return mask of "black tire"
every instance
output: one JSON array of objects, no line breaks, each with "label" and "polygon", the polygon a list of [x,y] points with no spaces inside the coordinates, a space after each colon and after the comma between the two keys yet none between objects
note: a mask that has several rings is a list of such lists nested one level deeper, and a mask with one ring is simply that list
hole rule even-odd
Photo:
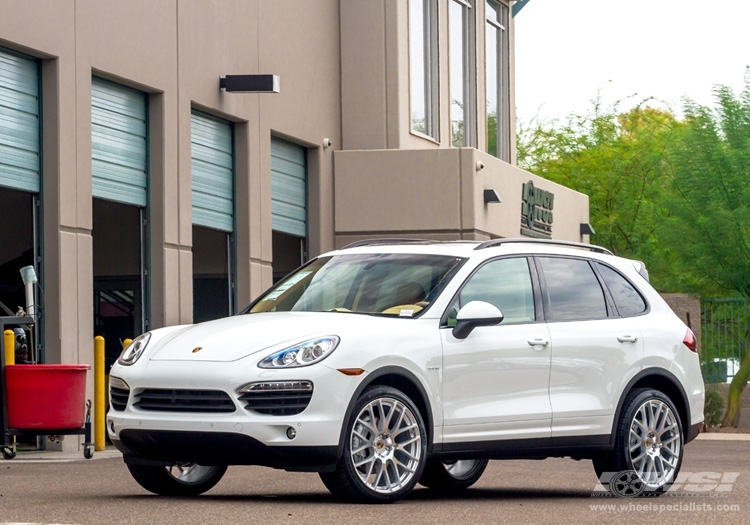
[{"label": "black tire", "polygon": [[354,406],[350,420],[346,422],[344,452],[337,464],[335,471],[320,473],[320,478],[331,493],[342,500],[353,502],[392,503],[406,496],[419,480],[425,465],[426,457],[427,436],[422,416],[410,398],[398,390],[384,386],[375,386],[365,390]]},{"label": "black tire", "polygon": [[420,484],[434,490],[442,490],[465,489],[471,486],[477,482],[485,471],[489,461],[486,459],[471,459],[445,462],[433,459],[427,461],[425,468],[419,480]]},{"label": "black tire", "polygon": [[208,467],[190,463],[191,464],[175,465],[171,467],[126,464],[135,481],[145,489],[156,494],[166,496],[197,496],[211,489],[220,481],[227,469],[227,466],[214,466]]},{"label": "black tire", "polygon": [[683,427],[679,414],[670,398],[661,392],[653,389],[637,389],[630,392],[625,399],[620,419],[616,426],[615,448],[611,453],[602,455],[593,459],[593,466],[601,484],[617,497],[658,496],[667,491],[678,475],[682,460],[684,443]]}]

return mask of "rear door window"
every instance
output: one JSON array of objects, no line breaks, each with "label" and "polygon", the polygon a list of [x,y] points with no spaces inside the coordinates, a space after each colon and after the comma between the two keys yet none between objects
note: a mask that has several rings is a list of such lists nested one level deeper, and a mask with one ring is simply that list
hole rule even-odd
[{"label": "rear door window", "polygon": [[590,320],[607,318],[607,310],[604,292],[594,271],[587,260],[570,258],[554,257],[538,257],[544,275],[548,300],[547,320],[554,321]]}]

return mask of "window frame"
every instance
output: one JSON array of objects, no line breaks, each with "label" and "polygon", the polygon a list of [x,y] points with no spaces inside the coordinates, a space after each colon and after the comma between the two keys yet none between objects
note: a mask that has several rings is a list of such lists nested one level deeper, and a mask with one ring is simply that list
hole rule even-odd
[{"label": "window frame", "polygon": [[[510,162],[511,151],[510,112],[510,38],[509,34],[510,14],[510,8],[508,4],[500,0],[485,0],[485,79],[486,113],[485,124],[487,152],[504,161]],[[490,31],[494,31],[496,48],[494,52],[497,61],[491,70],[488,51],[490,44]],[[489,119],[494,113],[496,120],[496,133],[495,144],[490,144]],[[496,102],[494,112],[489,109],[490,95],[490,90]],[[491,90],[490,77],[494,75],[495,89]],[[502,19],[489,16],[494,13]]]},{"label": "window frame", "polygon": [[[455,147],[474,147],[476,143],[476,17],[475,0],[449,0],[448,17],[449,82],[449,98],[450,146]],[[461,84],[461,97],[462,111],[461,120],[454,120],[454,93],[453,88],[455,74],[460,74]],[[460,71],[454,71],[453,41],[456,36],[460,37],[461,55]],[[463,141],[459,144],[454,141],[454,122],[461,122],[463,126]],[[460,24],[460,35],[454,33],[456,21],[453,16],[455,6],[459,6],[461,15]]]},{"label": "window frame", "polygon": [[461,293],[474,276],[477,273],[485,266],[497,261],[507,259],[525,259],[528,267],[532,289],[532,296],[534,303],[534,312],[535,318],[533,321],[525,323],[511,323],[504,325],[502,321],[498,326],[505,326],[523,324],[536,324],[545,322],[543,303],[543,295],[540,278],[539,271],[534,260],[534,256],[529,254],[509,254],[491,258],[483,261],[475,267],[467,277],[463,281],[448,302],[446,308],[441,317],[439,329],[448,328],[452,329],[453,327],[448,325],[448,320],[451,309],[456,302],[460,300]]},{"label": "window frame", "polygon": [[[542,254],[534,256],[534,260],[539,276],[542,292],[545,321],[549,323],[560,323],[594,321],[599,321],[619,317],[610,293],[600,274],[592,263],[597,262],[589,258],[552,254]],[[562,259],[583,261],[587,263],[599,286],[603,296],[606,312],[604,317],[564,319],[556,319],[552,318],[552,307],[549,294],[549,288],[543,268],[541,259],[545,258],[554,259]]]},{"label": "window frame", "polygon": [[[439,96],[438,9],[437,0],[409,0],[408,7],[408,21],[409,33],[408,40],[409,62],[409,122],[410,132],[415,135],[435,141],[439,141]],[[419,6],[422,20],[422,40],[419,57],[414,57],[416,51],[412,37],[412,30],[413,16]],[[420,99],[424,108],[424,115],[423,130],[415,128],[415,122],[413,109],[416,104],[414,95],[421,89]],[[422,86],[416,86],[415,78],[417,71],[421,72]],[[420,69],[416,69],[415,58],[421,58]]]}]

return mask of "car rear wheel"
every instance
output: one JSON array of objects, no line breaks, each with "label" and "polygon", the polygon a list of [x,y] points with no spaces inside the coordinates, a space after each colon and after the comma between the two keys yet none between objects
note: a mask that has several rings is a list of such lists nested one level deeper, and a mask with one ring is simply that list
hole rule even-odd
[{"label": "car rear wheel", "polygon": [[468,488],[478,481],[487,467],[488,463],[488,459],[467,459],[463,460],[451,461],[429,460],[427,463],[420,479],[419,483],[429,488],[439,490],[462,489]]},{"label": "car rear wheel", "polygon": [[594,468],[602,484],[615,496],[623,496],[660,495],[668,489],[677,477],[681,464],[684,443],[680,416],[670,398],[661,392],[651,389],[636,389],[628,395],[623,405],[622,415],[618,424],[614,452],[594,459]]},{"label": "car rear wheel", "polygon": [[167,496],[197,496],[211,489],[220,481],[227,469],[227,466],[204,466],[193,463],[182,463],[167,467],[130,464],[126,465],[135,481],[145,489],[156,494]]},{"label": "car rear wheel", "polygon": [[422,416],[410,398],[398,390],[383,385],[366,389],[356,403],[346,430],[343,456],[339,461],[334,472],[320,474],[322,481],[332,494],[347,501],[383,503],[390,503],[402,498],[410,492],[420,477],[424,468],[426,456],[426,432]]}]

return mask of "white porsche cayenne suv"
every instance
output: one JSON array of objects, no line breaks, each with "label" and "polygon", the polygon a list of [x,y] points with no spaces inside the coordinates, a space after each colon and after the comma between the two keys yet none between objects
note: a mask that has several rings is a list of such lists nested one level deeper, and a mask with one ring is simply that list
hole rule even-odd
[{"label": "white porsche cayenne suv", "polygon": [[484,242],[366,241],[319,256],[280,281],[238,315],[205,323],[152,330],[134,340],[111,369],[107,430],[135,480],[146,490],[163,495],[198,495],[215,486],[230,465],[259,465],[294,471],[315,471],[332,494],[347,501],[393,502],[407,495],[418,484],[437,490],[465,489],[479,480],[490,459],[565,457],[591,459],[598,478],[616,495],[619,482],[656,495],[668,489],[680,470],[684,446],[699,434],[703,421],[704,389],[694,335],[649,284],[645,266],[592,245],[528,239],[498,239]]}]

